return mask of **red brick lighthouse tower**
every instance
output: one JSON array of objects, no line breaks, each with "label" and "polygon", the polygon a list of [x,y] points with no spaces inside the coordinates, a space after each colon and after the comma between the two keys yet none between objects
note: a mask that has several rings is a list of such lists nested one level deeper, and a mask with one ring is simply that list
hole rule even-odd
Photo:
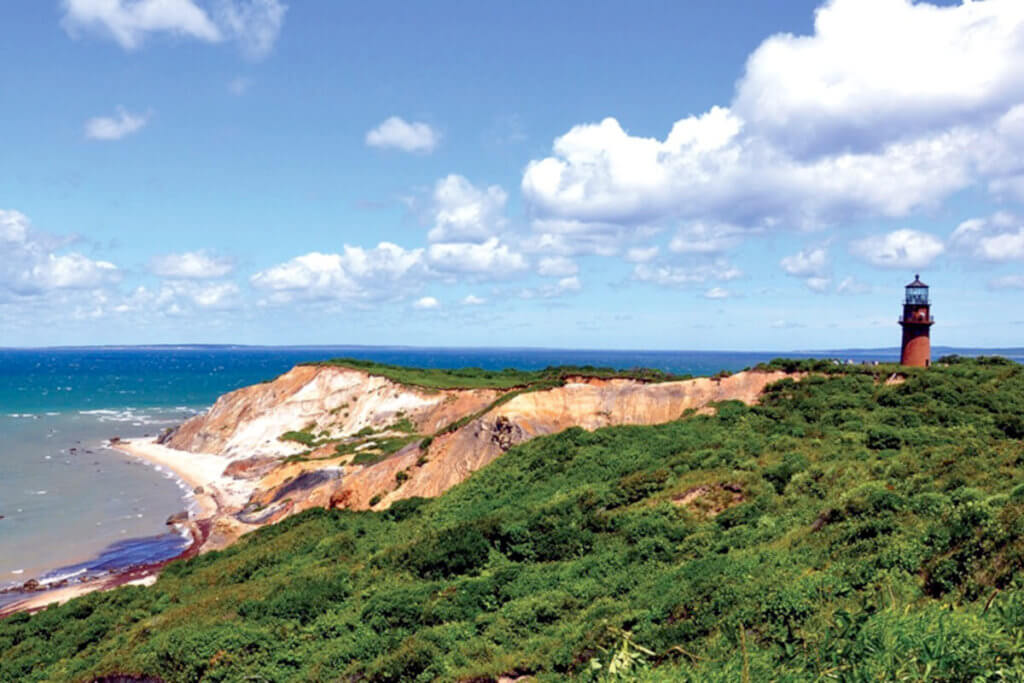
[{"label": "red brick lighthouse tower", "polygon": [[928,286],[921,281],[919,275],[915,275],[915,280],[906,286],[906,294],[902,315],[899,320],[902,330],[901,365],[925,367],[930,366],[930,327],[935,323],[930,313],[929,291]]}]

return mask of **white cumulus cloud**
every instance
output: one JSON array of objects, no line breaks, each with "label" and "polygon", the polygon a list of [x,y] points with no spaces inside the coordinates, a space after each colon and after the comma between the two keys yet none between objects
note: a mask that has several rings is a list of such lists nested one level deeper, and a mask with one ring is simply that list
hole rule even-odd
[{"label": "white cumulus cloud", "polygon": [[462,299],[461,302],[463,305],[472,306],[482,305],[486,303],[485,299],[472,294],[469,294]]},{"label": "white cumulus cloud", "polygon": [[85,135],[88,139],[107,141],[118,140],[142,129],[148,121],[148,115],[130,113],[124,109],[119,107],[115,116],[97,117],[89,119],[84,125]]},{"label": "white cumulus cloud", "polygon": [[787,275],[806,278],[824,275],[828,269],[828,256],[825,248],[815,248],[800,251],[795,254],[785,257],[780,261],[780,265]]},{"label": "white cumulus cloud", "polygon": [[92,259],[78,252],[64,252],[63,247],[70,241],[65,238],[57,238],[43,234],[33,229],[27,216],[17,211],[0,209],[0,250],[3,254],[0,264],[0,294],[19,296],[34,296],[57,290],[96,289],[118,283],[123,275],[120,269],[109,261]]},{"label": "white cumulus cloud", "polygon": [[440,133],[434,128],[425,122],[408,122],[399,116],[391,116],[376,127],[367,132],[365,139],[366,144],[373,147],[397,149],[401,151],[427,153],[432,152],[440,142]]},{"label": "white cumulus cloud", "polygon": [[143,42],[147,34],[164,32],[180,36],[185,36],[208,42],[217,42],[223,39],[222,33],[213,22],[207,12],[190,0],[64,0],[62,25],[70,35],[76,36],[83,32],[97,32],[109,36],[126,50],[138,48]]},{"label": "white cumulus cloud", "polygon": [[481,243],[461,242],[431,244],[427,250],[427,261],[431,268],[444,273],[465,273],[496,279],[506,278],[528,267],[525,257],[495,237]]},{"label": "white cumulus cloud", "polygon": [[874,235],[850,243],[850,252],[865,262],[878,267],[907,269],[927,267],[945,250],[943,242],[931,234],[909,229],[901,229],[886,234]]},{"label": "white cumulus cloud", "polygon": [[249,280],[254,288],[268,293],[270,303],[285,303],[295,300],[375,300],[393,298],[419,286],[424,273],[422,249],[407,250],[395,244],[384,242],[371,249],[346,245],[341,253],[329,253],[311,252],[254,274]]},{"label": "white cumulus cloud", "polygon": [[236,283],[227,281],[215,282],[205,282],[178,280],[164,281],[159,287],[153,289],[140,285],[111,308],[116,313],[158,312],[163,315],[172,317],[183,316],[199,311],[227,311],[239,309],[242,305],[242,297],[240,288]]},{"label": "white cumulus cloud", "polygon": [[993,111],[1005,110],[1024,98],[1024,73],[1019,64],[1024,52],[1024,4],[1015,0],[989,0],[946,7],[908,0],[831,0],[816,11],[813,36],[777,35],[763,42],[747,60],[746,71],[738,86],[733,110],[762,134],[781,141],[785,146],[812,153],[844,147],[861,150],[877,148],[893,140],[949,128],[969,122],[984,122]]},{"label": "white cumulus cloud", "polygon": [[168,254],[155,257],[151,260],[150,269],[154,274],[171,279],[214,279],[224,277],[233,271],[234,263],[230,258],[219,256],[205,250]]},{"label": "white cumulus cloud", "polygon": [[[753,228],[818,228],[865,216],[902,217],[920,209],[935,207],[953,193],[981,182],[992,191],[1024,196],[1024,109],[1024,4],[1016,0],[990,0],[946,8],[907,0],[831,0],[818,10],[812,36],[779,35],[768,39],[751,55],[732,102],[677,120],[664,138],[634,136],[615,118],[577,125],[554,141],[550,156],[529,162],[522,178],[522,192],[538,221],[574,221],[584,226],[613,224],[628,228],[675,220]],[[724,250],[718,239],[691,239],[684,233],[676,243],[680,250]]]},{"label": "white cumulus cloud", "polygon": [[437,309],[440,305],[439,300],[431,296],[425,296],[414,302],[413,307],[417,309],[424,310]]},{"label": "white cumulus cloud", "polygon": [[501,187],[494,185],[484,188],[478,188],[462,175],[452,174],[437,181],[433,191],[430,215],[433,225],[427,236],[431,242],[486,241],[505,227],[504,208],[508,198],[507,194]]}]

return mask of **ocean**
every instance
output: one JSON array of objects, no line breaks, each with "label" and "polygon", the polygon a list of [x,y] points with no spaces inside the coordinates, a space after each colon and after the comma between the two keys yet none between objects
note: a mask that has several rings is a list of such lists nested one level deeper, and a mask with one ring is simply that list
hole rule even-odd
[{"label": "ocean", "polygon": [[[164,346],[109,348],[0,349],[0,590],[36,578],[44,583],[161,561],[181,553],[188,540],[168,530],[166,518],[192,505],[189,488],[169,473],[104,447],[111,437],[129,438],[155,434],[207,408],[221,393],[276,377],[299,362],[345,356],[411,366],[446,368],[463,367],[537,369],[552,365],[586,365],[621,368],[648,367],[681,374],[710,375],[722,370],[736,371],[782,355],[790,357],[833,357],[857,361],[895,361],[897,349],[775,353],[737,352],[560,350],[554,349],[444,349],[392,347],[302,347]],[[936,349],[936,355],[952,352],[971,355],[989,352],[975,349]],[[1024,348],[999,352],[1024,363]]]}]

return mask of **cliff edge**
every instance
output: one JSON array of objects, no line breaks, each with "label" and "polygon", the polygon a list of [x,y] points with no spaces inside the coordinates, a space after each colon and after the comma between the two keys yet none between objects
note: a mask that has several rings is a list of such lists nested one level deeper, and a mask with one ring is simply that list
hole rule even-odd
[{"label": "cliff edge", "polygon": [[438,496],[522,441],[576,427],[591,430],[614,425],[653,425],[678,419],[694,411],[705,411],[716,402],[734,400],[754,404],[767,385],[792,375],[782,372],[747,371],[723,377],[654,382],[631,378],[568,376],[559,378],[557,385],[492,388],[436,389],[406,384],[362,369],[333,365],[299,366],[271,382],[247,387],[222,396],[208,412],[193,418],[160,439],[164,453],[173,448],[182,460],[223,461],[223,474],[203,488],[218,503],[213,547],[222,546],[241,533],[310,507],[382,509],[403,498]]}]

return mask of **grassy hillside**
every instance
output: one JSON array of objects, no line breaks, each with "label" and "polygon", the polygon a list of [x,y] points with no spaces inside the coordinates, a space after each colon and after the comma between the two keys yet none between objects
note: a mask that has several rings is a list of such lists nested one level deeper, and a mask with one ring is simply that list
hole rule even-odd
[{"label": "grassy hillside", "polygon": [[772,386],[760,407],[723,403],[715,417],[698,416],[657,427],[619,427],[588,433],[578,429],[522,444],[439,499],[402,501],[385,513],[311,511],[258,531],[233,547],[171,566],[152,589],[132,588],[91,595],[31,617],[20,615],[0,623],[0,680],[83,680],[112,672],[153,674],[169,681],[489,680],[501,674],[588,680],[1024,680],[1024,484],[1024,367],[997,359],[980,359],[909,373],[904,384],[885,384],[887,368],[848,368]]},{"label": "grassy hillside", "polygon": [[385,364],[367,360],[347,358],[307,363],[303,365],[346,367],[385,377],[397,383],[431,389],[501,389],[524,388],[542,389],[562,385],[567,377],[580,376],[604,378],[631,378],[646,381],[667,381],[685,379],[690,375],[674,375],[657,370],[647,369],[619,370],[589,366],[556,366],[534,371],[526,371],[513,369],[487,370],[476,368],[451,369],[433,368],[415,368]]}]

